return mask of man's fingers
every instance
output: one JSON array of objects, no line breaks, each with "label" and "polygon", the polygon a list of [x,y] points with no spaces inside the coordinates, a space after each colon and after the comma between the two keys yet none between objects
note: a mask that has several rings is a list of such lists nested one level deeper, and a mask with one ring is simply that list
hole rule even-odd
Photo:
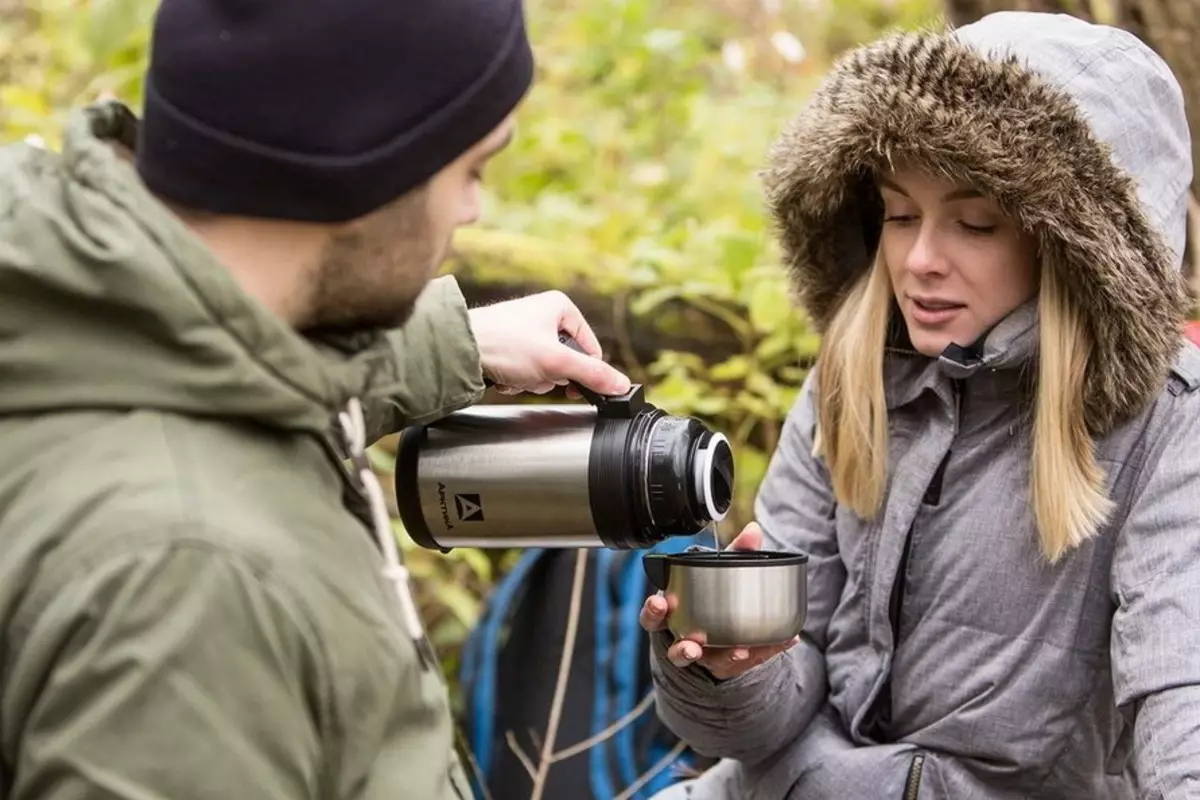
[{"label": "man's fingers", "polygon": [[627,393],[631,386],[629,378],[605,362],[592,356],[581,354],[564,346],[553,357],[548,359],[545,365],[548,379],[556,381],[562,379],[573,381],[602,394],[609,395],[618,395]]},{"label": "man's fingers", "polygon": [[597,337],[577,306],[565,293],[554,292],[553,295],[558,306],[558,325],[559,329],[568,333],[582,349],[595,358],[599,359],[603,358],[602,348]]}]

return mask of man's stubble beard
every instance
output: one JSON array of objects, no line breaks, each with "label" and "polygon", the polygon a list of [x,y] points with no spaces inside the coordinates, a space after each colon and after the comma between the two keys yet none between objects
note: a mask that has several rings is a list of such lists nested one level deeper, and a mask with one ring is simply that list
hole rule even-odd
[{"label": "man's stubble beard", "polygon": [[411,317],[418,299],[445,256],[449,243],[435,241],[434,228],[427,207],[427,191],[419,190],[408,194],[356,224],[333,234],[312,273],[309,312],[304,329],[309,332],[348,333],[399,327]]}]

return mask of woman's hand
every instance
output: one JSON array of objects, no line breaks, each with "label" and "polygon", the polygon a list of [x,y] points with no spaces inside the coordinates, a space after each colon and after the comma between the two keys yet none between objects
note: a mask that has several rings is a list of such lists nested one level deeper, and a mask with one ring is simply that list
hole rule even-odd
[{"label": "woman's hand", "polygon": [[[786,644],[758,647],[715,648],[705,652],[703,632],[677,639],[668,649],[667,658],[673,665],[682,668],[694,663],[704,667],[717,679],[726,680],[742,674],[792,647],[800,640],[798,636]],[[640,625],[648,632],[666,631],[669,614],[677,606],[677,598],[673,595],[664,595],[660,593],[648,597],[639,616]],[[759,526],[752,522],[745,527],[729,546],[729,550],[759,550],[762,546],[762,532]]]}]

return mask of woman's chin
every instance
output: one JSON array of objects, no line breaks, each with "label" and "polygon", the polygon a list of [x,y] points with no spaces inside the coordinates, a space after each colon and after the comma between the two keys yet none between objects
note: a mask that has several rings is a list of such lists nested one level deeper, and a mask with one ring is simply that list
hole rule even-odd
[{"label": "woman's chin", "polygon": [[909,337],[915,351],[925,356],[933,358],[941,356],[944,352],[954,341],[954,337],[950,332],[936,331],[931,331],[920,326],[909,326]]}]

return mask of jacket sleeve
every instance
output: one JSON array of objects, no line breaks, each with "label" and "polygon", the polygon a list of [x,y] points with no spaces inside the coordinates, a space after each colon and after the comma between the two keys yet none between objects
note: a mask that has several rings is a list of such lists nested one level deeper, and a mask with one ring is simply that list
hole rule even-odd
[{"label": "jacket sleeve", "polygon": [[470,326],[467,305],[456,280],[450,275],[433,280],[421,295],[409,320],[401,327],[389,332],[388,337],[395,353],[398,389],[387,398],[372,403],[364,409],[369,432],[368,443],[413,424],[426,424],[476,402],[483,396],[484,386],[479,351]]},{"label": "jacket sleeve", "polygon": [[1111,646],[1115,700],[1125,713],[1134,715],[1134,756],[1141,798],[1160,800],[1200,799],[1200,446],[1200,390],[1166,400],[1172,403],[1158,441],[1151,443],[1138,490],[1117,540],[1112,569],[1117,606],[1112,623]]},{"label": "jacket sleeve", "polygon": [[5,748],[14,767],[8,800],[206,800],[237,797],[288,800],[323,797],[320,735],[326,671],[295,606],[266,575],[233,558],[201,546],[162,545],[98,562],[60,582],[27,621],[20,648],[9,663],[3,695]]},{"label": "jacket sleeve", "polygon": [[808,611],[801,642],[783,654],[730,680],[717,681],[699,665],[677,668],[666,659],[666,650],[673,638],[667,633],[651,635],[652,673],[655,683],[658,715],[674,733],[703,755],[751,763],[764,761],[797,739],[826,700],[827,688],[824,653],[830,618],[841,594],[845,574],[837,546],[834,516],[835,504],[828,475],[822,463],[811,455],[816,417],[813,396],[815,369],[809,376],[783,428],[780,444],[770,462],[755,503],[756,517],[764,532],[764,548],[808,553]]}]

